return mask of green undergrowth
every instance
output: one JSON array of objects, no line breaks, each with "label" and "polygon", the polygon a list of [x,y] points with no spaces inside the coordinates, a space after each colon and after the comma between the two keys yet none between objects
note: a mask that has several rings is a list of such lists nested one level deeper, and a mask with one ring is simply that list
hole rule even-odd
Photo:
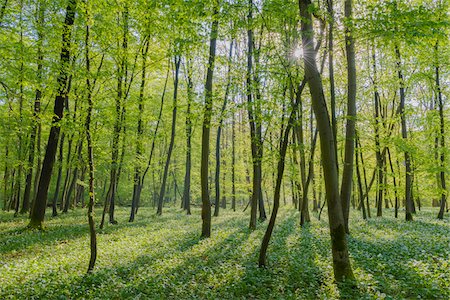
[{"label": "green undergrowth", "polygon": [[258,224],[257,231],[248,231],[249,213],[221,211],[221,216],[213,218],[212,238],[200,239],[201,224],[200,211],[195,209],[190,217],[175,208],[165,208],[163,216],[156,216],[153,209],[141,208],[134,223],[127,223],[128,208],[117,208],[118,225],[107,225],[105,229],[98,231],[98,260],[93,274],[86,274],[89,252],[89,238],[85,210],[79,209],[57,217],[46,219],[46,231],[24,231],[28,221],[25,217],[13,218],[11,213],[0,212],[0,299],[252,299],[448,299],[450,295],[450,229],[448,216],[443,222],[435,219],[436,211],[420,211],[409,224],[401,219],[393,219],[393,211],[385,211],[386,216],[363,221],[356,211],[351,217],[349,244],[352,264],[357,281],[357,288],[337,287],[333,282],[329,233],[325,211],[321,221],[312,213],[312,223],[303,228],[298,227],[299,213],[291,208],[281,208],[268,252],[268,268],[258,269],[257,261],[261,240],[268,222]]}]

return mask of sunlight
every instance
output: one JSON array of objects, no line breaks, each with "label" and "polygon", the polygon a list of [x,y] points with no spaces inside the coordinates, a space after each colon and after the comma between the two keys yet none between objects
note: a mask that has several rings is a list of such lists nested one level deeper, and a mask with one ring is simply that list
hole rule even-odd
[{"label": "sunlight", "polygon": [[297,46],[294,50],[292,54],[293,56],[293,58],[297,59],[301,59],[303,56],[303,49],[299,46]]}]

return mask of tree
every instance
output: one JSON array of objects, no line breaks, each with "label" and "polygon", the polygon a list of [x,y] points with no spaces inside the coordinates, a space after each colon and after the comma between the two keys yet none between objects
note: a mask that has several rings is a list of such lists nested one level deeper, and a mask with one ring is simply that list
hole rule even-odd
[{"label": "tree", "polygon": [[67,5],[62,38],[62,45],[60,57],[60,72],[57,81],[58,88],[54,106],[54,115],[48,139],[47,146],[42,167],[38,188],[35,201],[31,211],[29,227],[34,228],[41,229],[44,218],[48,195],[47,194],[48,190],[57,148],[60,130],[59,123],[63,116],[64,100],[67,95],[67,88],[69,69],[70,52],[72,27],[74,23],[77,0],[69,0]]},{"label": "tree", "polygon": [[339,198],[338,176],[336,165],[336,158],[334,146],[334,136],[330,122],[321,79],[316,64],[316,52],[313,41],[313,31],[310,0],[299,0],[301,20],[302,38],[304,67],[305,71],[305,78],[307,79],[312,101],[312,105],[317,122],[321,145],[321,152],[327,201],[329,222],[332,245],[333,265],[335,280],[339,282],[345,279],[354,279],[349,257],[342,207]]},{"label": "tree", "polygon": [[213,5],[212,21],[211,25],[209,54],[208,59],[207,73],[205,87],[205,96],[204,113],[202,129],[201,164],[201,187],[202,209],[201,216],[202,214],[202,228],[201,237],[206,238],[210,237],[211,231],[211,207],[209,193],[209,187],[208,178],[209,174],[208,170],[209,164],[209,149],[210,131],[212,110],[213,94],[213,81],[214,67],[216,52],[216,44],[218,32],[218,26],[219,22],[218,18],[219,10],[219,4],[218,0],[214,0]]},{"label": "tree", "polygon": [[354,155],[355,135],[356,111],[356,98],[357,86],[355,56],[355,48],[353,36],[352,13],[352,0],[346,0],[345,3],[346,30],[345,39],[345,44],[347,59],[347,74],[348,88],[347,93],[348,97],[347,104],[347,118],[345,144],[345,150],[344,165],[342,177],[341,192],[340,196],[342,205],[346,233],[350,233],[348,224],[350,205],[350,200],[352,192],[353,168]]}]

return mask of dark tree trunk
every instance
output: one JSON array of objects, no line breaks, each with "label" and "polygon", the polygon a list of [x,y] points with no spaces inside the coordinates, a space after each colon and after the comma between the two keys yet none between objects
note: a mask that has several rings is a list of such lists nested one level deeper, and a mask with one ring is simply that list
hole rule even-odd
[{"label": "dark tree trunk", "polygon": [[[330,101],[331,119],[331,123],[334,139],[333,144],[334,142],[335,156],[336,158],[338,157],[337,137],[336,105],[335,86],[334,73],[334,15],[333,0],[327,0],[327,10],[330,17],[329,23],[328,34],[328,67],[329,71],[330,91]],[[336,160],[336,166],[339,177],[339,164],[337,158]]]},{"label": "dark tree trunk", "polygon": [[[30,208],[30,199],[32,184],[32,178],[34,167],[35,153],[36,141],[36,137],[38,129],[39,116],[40,110],[40,103],[42,95],[41,87],[42,83],[43,56],[42,49],[43,38],[42,25],[43,27],[45,9],[43,4],[41,2],[39,5],[37,21],[38,32],[37,53],[37,76],[38,86],[36,89],[34,106],[33,117],[33,122],[31,130],[29,148],[28,165],[26,177],[26,181],[24,194],[23,199],[23,204],[21,209],[21,213],[27,213]],[[36,176],[38,176],[38,171],[36,170]],[[39,169],[39,166],[36,168]]]},{"label": "dark tree trunk", "polygon": [[345,43],[347,62],[347,84],[348,88],[346,133],[345,140],[345,145],[344,164],[342,176],[341,191],[340,195],[344,218],[345,228],[346,233],[349,234],[349,220],[350,200],[352,193],[353,167],[355,138],[356,108],[356,94],[357,90],[356,75],[355,52],[355,45],[353,37],[353,25],[349,25],[352,19],[352,0],[345,0],[345,17],[347,20],[345,31]]},{"label": "dark tree trunk", "polygon": [[171,157],[174,145],[176,129],[177,104],[178,85],[178,81],[181,58],[180,56],[175,56],[174,61],[175,68],[174,89],[173,99],[172,118],[172,124],[171,137],[167,154],[167,157],[165,165],[164,170],[161,187],[159,197],[157,211],[157,215],[161,215],[162,211],[165,193],[167,177],[168,177],[168,173]]},{"label": "dark tree trunk", "polygon": [[316,127],[311,143],[311,151],[308,164],[308,173],[303,189],[303,195],[301,211],[300,218],[300,224],[302,227],[305,223],[310,222],[310,219],[308,203],[308,192],[310,183],[313,176],[313,167],[315,150],[317,138],[318,131]]},{"label": "dark tree trunk", "polygon": [[354,279],[350,262],[341,203],[339,200],[339,185],[338,174],[336,166],[336,152],[334,148],[334,136],[332,127],[330,123],[321,79],[316,64],[316,58],[317,52],[314,47],[312,20],[310,7],[311,3],[310,0],[300,0],[299,3],[300,8],[302,33],[302,39],[304,58],[305,79],[307,78],[312,100],[312,106],[314,110],[320,136],[322,160],[328,208],[328,214],[332,246],[333,264],[335,279],[338,282],[348,279]]},{"label": "dark tree trunk", "polygon": [[[97,255],[97,246],[95,226],[94,215],[95,196],[94,177],[94,163],[92,139],[90,126],[93,106],[92,93],[92,86],[90,80],[91,75],[90,72],[89,38],[90,32],[90,14],[87,7],[86,12],[87,18],[85,45],[86,70],[87,74],[86,81],[88,106],[86,120],[85,124],[88,154],[89,176],[89,193],[88,216],[88,220],[90,235],[90,258],[87,273],[91,272],[94,268]],[[89,4],[87,2],[86,8]]]},{"label": "dark tree trunk", "polygon": [[216,159],[215,172],[215,199],[214,216],[219,216],[220,198],[220,179],[221,157],[221,138],[223,123],[224,116],[226,108],[228,101],[229,93],[231,82],[231,68],[233,49],[233,39],[230,44],[229,50],[228,63],[227,77],[227,81],[224,98],[220,113],[219,120],[219,124],[217,129],[216,142],[216,148],[215,155]]},{"label": "dark tree trunk", "polygon": [[[274,227],[279,207],[280,201],[280,194],[281,188],[285,165],[285,160],[289,139],[289,135],[294,122],[296,117],[296,111],[298,110],[300,99],[300,97],[297,97],[292,109],[287,125],[284,131],[280,136],[281,140],[280,156],[278,161],[277,172],[276,186],[275,187],[273,208],[272,211],[268,226],[264,235],[261,246],[259,256],[259,267],[265,267],[267,263],[266,260],[266,255],[269,244]],[[299,87],[297,93],[301,94],[306,84],[306,80],[304,80]]]},{"label": "dark tree trunk", "polygon": [[109,211],[109,223],[113,224],[117,224],[117,222],[114,218],[115,202],[117,192],[117,188],[119,168],[119,150],[120,134],[122,130],[122,119],[124,112],[123,107],[123,103],[125,92],[124,82],[127,78],[127,68],[128,62],[127,58],[128,40],[128,29],[129,14],[128,7],[126,4],[122,13],[123,21],[123,30],[122,45],[119,56],[120,56],[120,63],[117,72],[117,94],[115,104],[115,119],[113,131],[112,149],[111,156],[110,181],[107,196],[104,203],[103,211],[100,226],[101,230],[104,226],[106,212]]},{"label": "dark tree trunk", "polygon": [[252,163],[253,167],[252,188],[252,194],[250,203],[251,211],[249,228],[252,230],[256,229],[256,217],[261,190],[262,171],[261,168],[262,148],[261,142],[261,125],[259,120],[260,118],[260,111],[257,109],[260,104],[253,101],[252,96],[253,55],[253,46],[254,42],[253,35],[253,23],[252,19],[253,11],[253,1],[249,0],[248,15],[248,24],[247,39],[248,43],[247,62],[247,77],[246,81],[248,114],[250,129],[251,143]]},{"label": "dark tree trunk", "polygon": [[213,14],[213,18],[210,36],[210,43],[205,90],[204,119],[203,118],[202,133],[201,160],[201,187],[202,209],[201,216],[202,214],[202,228],[201,237],[206,238],[210,237],[211,231],[211,206],[210,202],[208,178],[209,174],[208,170],[209,164],[210,132],[213,98],[213,79],[214,67],[216,52],[216,42],[218,34],[218,24],[219,4],[217,0],[215,0],[214,3]]},{"label": "dark tree trunk", "polygon": [[[356,173],[358,185],[359,199],[362,212],[363,219],[366,220],[367,218],[364,200],[364,195],[361,175],[360,168],[359,158],[359,154],[358,152],[362,151],[358,145],[358,139],[355,139],[356,157]],[[356,137],[356,133],[355,131],[355,135]]]},{"label": "dark tree trunk", "polygon": [[36,197],[31,213],[31,219],[29,225],[32,228],[42,228],[42,224],[44,219],[48,195],[47,195],[55,158],[60,130],[59,122],[63,116],[64,100],[67,95],[68,71],[69,63],[72,27],[75,18],[76,0],[69,0],[67,6],[62,38],[62,48],[60,58],[61,69],[57,80],[58,90],[55,98],[54,115],[46,149]]},{"label": "dark tree trunk", "polygon": [[189,59],[187,62],[187,100],[186,123],[186,155],[185,172],[183,192],[182,203],[182,208],[186,211],[187,215],[191,214],[190,204],[191,200],[190,190],[191,186],[191,141],[192,131],[191,108],[193,88],[192,75],[192,65]]},{"label": "dark tree trunk", "polygon": [[64,138],[65,136],[64,131],[61,135],[59,148],[58,161],[58,172],[56,186],[52,204],[52,215],[53,217],[57,216],[58,212],[57,211],[57,201],[59,196],[62,178],[63,164],[63,158]]},{"label": "dark tree trunk", "polygon": [[139,97],[138,104],[139,116],[138,114],[137,137],[137,141],[135,157],[136,161],[136,164],[134,172],[134,180],[132,200],[131,210],[130,215],[129,222],[133,222],[137,211],[137,207],[138,201],[142,188],[142,170],[140,160],[142,154],[143,122],[142,118],[144,111],[144,92],[146,81],[146,76],[147,58],[149,47],[149,42],[150,41],[146,40],[142,54],[142,66],[141,81]]},{"label": "dark tree trunk", "polygon": [[395,174],[393,166],[390,151],[388,147],[387,150],[387,151],[389,162],[391,172],[393,175],[393,180],[395,199],[395,203],[394,207],[395,213],[395,218],[399,217],[398,216],[399,200],[397,188],[397,183]]},{"label": "dark tree trunk", "polygon": [[232,116],[232,127],[231,140],[232,152],[231,173],[231,181],[232,187],[231,204],[231,208],[234,212],[236,209],[236,183],[235,185],[236,177],[235,171],[236,157],[236,148],[235,141],[236,137],[235,126],[235,114],[233,111]]},{"label": "dark tree trunk", "polygon": [[[445,133],[444,110],[444,106],[442,96],[441,86],[440,81],[440,69],[437,57],[436,57],[435,74],[435,83],[437,91],[437,96],[439,112],[440,128],[439,136],[440,144],[440,167],[441,169],[439,173],[441,194],[440,209],[438,215],[438,219],[443,219],[445,209],[446,201],[446,192],[445,169]],[[438,41],[435,45],[435,50],[436,56],[438,55]]]},{"label": "dark tree trunk", "polygon": [[[406,221],[412,221],[413,219],[412,214],[413,210],[412,195],[412,175],[410,155],[409,151],[407,149],[404,151],[405,161],[405,199],[406,203],[405,216]],[[401,61],[401,56],[400,51],[398,46],[396,45],[395,49],[397,61],[397,68],[399,83],[400,101],[400,105],[401,127],[402,137],[406,142],[407,138],[407,132],[405,110],[405,92]]]}]

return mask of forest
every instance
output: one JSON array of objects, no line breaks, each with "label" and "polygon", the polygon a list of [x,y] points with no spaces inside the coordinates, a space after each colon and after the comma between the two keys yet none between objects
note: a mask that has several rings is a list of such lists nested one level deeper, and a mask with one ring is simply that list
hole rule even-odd
[{"label": "forest", "polygon": [[0,299],[450,299],[450,222],[448,202],[450,107],[450,0],[52,0],[0,0],[0,217]]}]

